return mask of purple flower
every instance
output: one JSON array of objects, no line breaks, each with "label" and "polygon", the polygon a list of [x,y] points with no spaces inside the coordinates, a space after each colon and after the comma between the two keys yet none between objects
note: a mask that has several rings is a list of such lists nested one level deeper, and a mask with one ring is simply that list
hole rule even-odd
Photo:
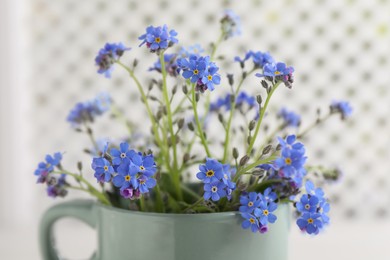
[{"label": "purple flower", "polygon": [[100,49],[98,54],[95,59],[95,64],[99,67],[98,72],[100,74],[104,74],[106,78],[110,78],[112,73],[113,67],[112,65],[122,56],[124,52],[129,50],[132,48],[129,48],[125,47],[123,43],[106,43],[104,47],[105,48]]}]

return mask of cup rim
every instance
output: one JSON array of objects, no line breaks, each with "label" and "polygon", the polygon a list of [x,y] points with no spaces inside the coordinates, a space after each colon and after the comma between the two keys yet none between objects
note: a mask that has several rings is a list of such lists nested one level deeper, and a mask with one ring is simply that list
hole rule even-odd
[{"label": "cup rim", "polygon": [[[129,214],[138,216],[151,217],[171,217],[194,218],[215,218],[226,217],[239,216],[241,212],[237,211],[220,212],[204,213],[198,213],[194,214],[186,213],[165,213],[149,212],[145,212],[129,210],[124,209],[111,206],[103,205],[102,203],[98,202],[97,201],[97,206],[102,209],[106,211],[112,211],[123,214]],[[284,203],[283,203],[278,205],[278,210],[282,207],[286,206],[288,204]]]}]

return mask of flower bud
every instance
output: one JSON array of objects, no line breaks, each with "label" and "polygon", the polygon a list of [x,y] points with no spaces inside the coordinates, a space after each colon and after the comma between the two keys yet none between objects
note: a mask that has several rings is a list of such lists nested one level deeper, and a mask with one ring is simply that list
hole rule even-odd
[{"label": "flower bud", "polygon": [[185,95],[186,93],[187,95],[188,91],[187,85],[183,85],[182,90]]},{"label": "flower bud", "polygon": [[240,160],[239,164],[240,166],[244,166],[249,161],[250,157],[248,155],[244,155],[246,156],[243,156]]},{"label": "flower bud", "polygon": [[262,154],[264,155],[268,154],[271,150],[272,149],[272,145],[268,145],[263,149]]},{"label": "flower bud", "polygon": [[261,105],[262,101],[262,99],[261,95],[257,95],[256,98],[258,104]]},{"label": "flower bud", "polygon": [[81,161],[80,160],[77,164],[77,167],[79,171],[82,171],[83,166]]},{"label": "flower bud", "polygon": [[250,131],[251,131],[255,128],[256,122],[255,120],[251,120],[249,124],[249,128],[248,126],[249,130]]},{"label": "flower bud", "polygon": [[235,158],[236,160],[239,156],[239,153],[237,148],[235,147],[234,147],[232,152],[234,160]]},{"label": "flower bud", "polygon": [[227,74],[228,81],[230,86],[233,86],[234,84],[234,75],[232,74]]},{"label": "flower bud", "polygon": [[192,122],[188,123],[187,125],[189,129],[189,130],[194,131],[194,126]]},{"label": "flower bud", "polygon": [[178,128],[181,129],[183,128],[181,127],[183,127],[185,122],[184,118],[182,118],[178,120],[177,125],[178,123]]}]

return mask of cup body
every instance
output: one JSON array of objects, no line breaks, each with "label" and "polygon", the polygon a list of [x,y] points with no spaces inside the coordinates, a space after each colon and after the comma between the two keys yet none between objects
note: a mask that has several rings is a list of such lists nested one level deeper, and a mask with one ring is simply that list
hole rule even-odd
[{"label": "cup body", "polygon": [[97,216],[96,226],[98,234],[98,248],[96,254],[96,259],[165,260],[197,260],[202,259],[209,260],[236,260],[245,257],[245,259],[287,260],[288,235],[290,220],[290,212],[288,205],[280,205],[276,212],[278,219],[275,224],[270,224],[268,232],[264,234],[253,233],[249,230],[243,230],[241,226],[242,218],[237,212],[202,214],[167,214],[135,212],[97,205],[94,212]]}]

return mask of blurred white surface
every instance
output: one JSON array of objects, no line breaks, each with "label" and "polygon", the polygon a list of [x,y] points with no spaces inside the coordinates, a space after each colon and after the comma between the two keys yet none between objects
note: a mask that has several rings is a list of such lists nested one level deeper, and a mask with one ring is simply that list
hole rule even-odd
[{"label": "blurred white surface", "polygon": [[[390,234],[390,222],[378,222],[337,222],[328,227],[325,232],[315,237],[308,236],[300,233],[296,227],[292,226],[290,237],[290,243],[289,248],[290,256],[289,260],[366,260],[370,259],[381,260],[390,260],[389,242]],[[56,227],[57,243],[63,257],[67,259],[87,259],[96,247],[96,233],[90,228],[78,222],[69,219],[60,221]],[[37,260],[41,259],[38,245],[37,226],[33,226],[24,229],[20,228],[12,229],[7,228],[0,233],[0,259],[5,260],[20,260],[24,259],[33,260]]]}]

